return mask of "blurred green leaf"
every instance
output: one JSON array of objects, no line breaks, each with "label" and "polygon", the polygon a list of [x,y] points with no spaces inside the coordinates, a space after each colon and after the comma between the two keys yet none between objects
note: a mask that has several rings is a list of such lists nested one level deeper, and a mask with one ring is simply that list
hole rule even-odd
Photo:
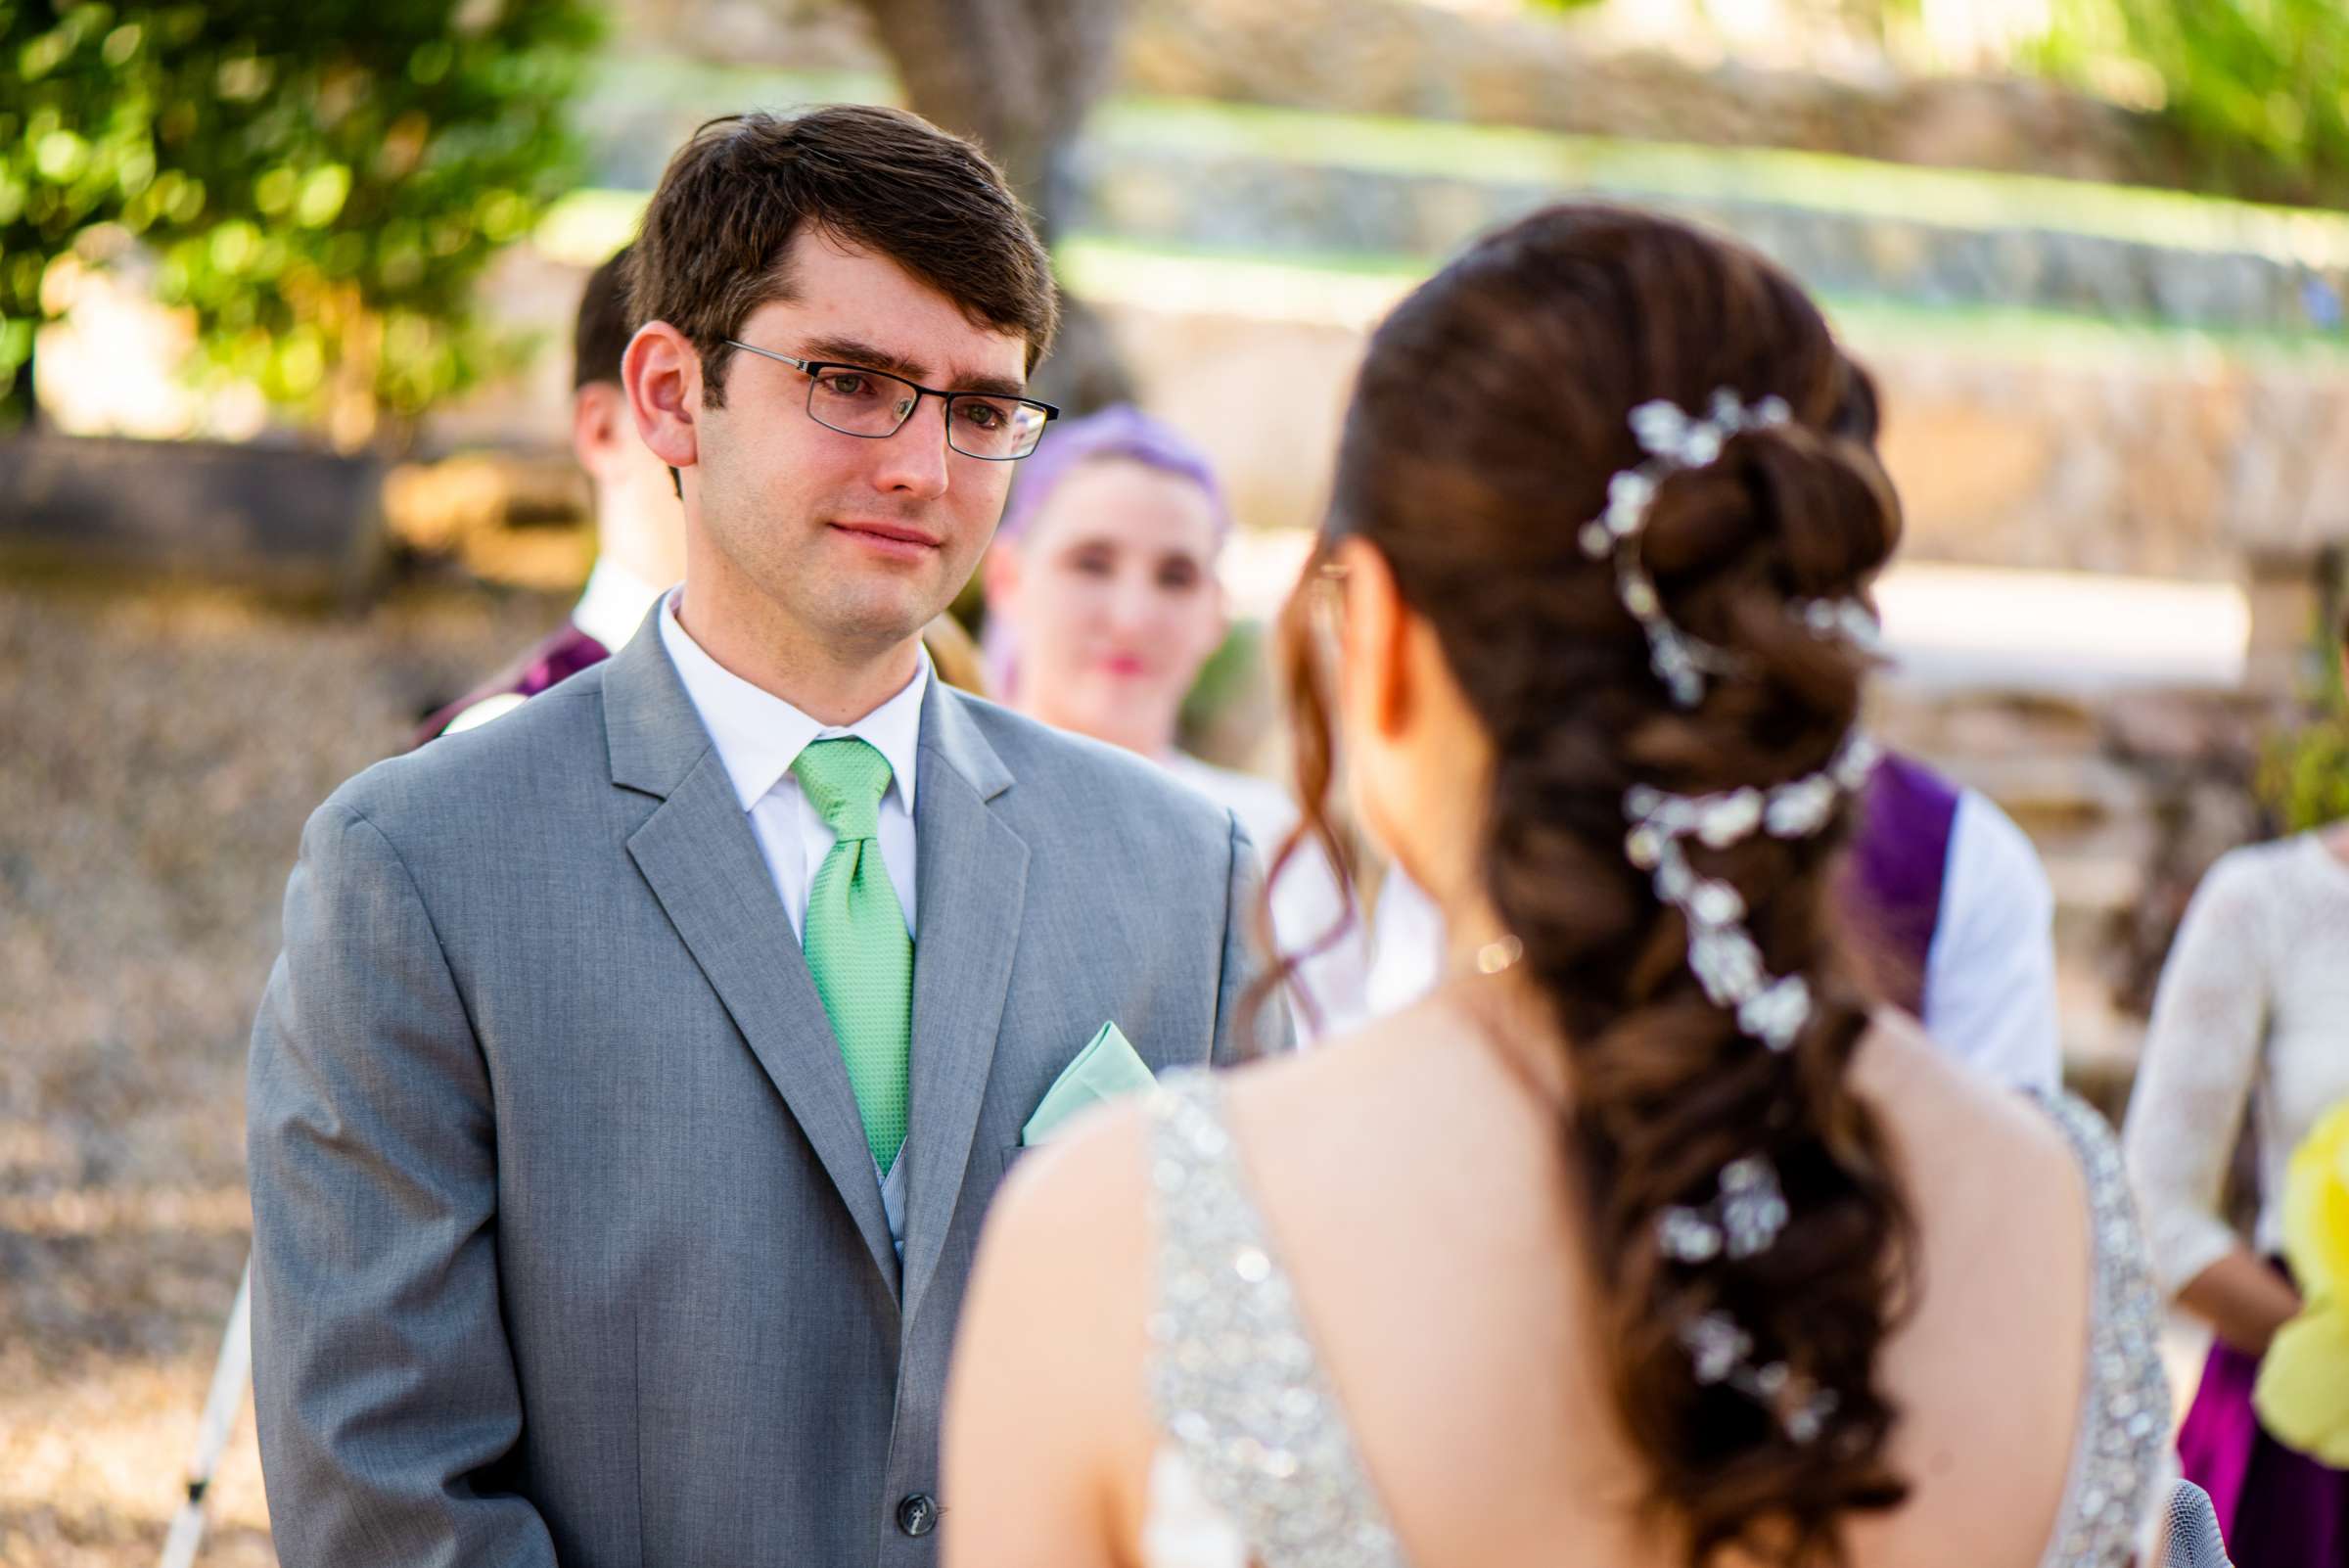
[{"label": "blurred green leaf", "polygon": [[2154,109],[2173,125],[2211,182],[2243,194],[2303,204],[2338,206],[2349,202],[2349,102],[2342,89],[2349,76],[2349,9],[2336,0],[2055,0],[2049,30],[2033,51],[2034,63],[2052,75],[2097,89],[2120,83],[2150,85]]},{"label": "blurred green leaf", "polygon": [[2339,636],[2341,617],[2337,612],[2326,615],[2311,639],[2318,680],[2312,693],[2314,717],[2298,730],[2274,736],[2263,750],[2255,782],[2255,795],[2287,832],[2299,832],[2349,818],[2349,689],[2344,686],[2343,647]]},{"label": "blurred green leaf", "polygon": [[473,307],[474,287],[487,262],[576,184],[579,154],[566,117],[602,22],[594,0],[318,0],[299,6],[257,0],[106,5],[86,0],[0,3],[0,423],[28,412],[31,334],[46,317],[39,284],[50,260],[70,254],[103,265],[88,238],[106,224],[133,235],[159,257],[158,293],[195,311],[207,374],[252,381],[291,413],[342,442],[383,438],[393,427],[510,362],[517,346],[490,333]]}]

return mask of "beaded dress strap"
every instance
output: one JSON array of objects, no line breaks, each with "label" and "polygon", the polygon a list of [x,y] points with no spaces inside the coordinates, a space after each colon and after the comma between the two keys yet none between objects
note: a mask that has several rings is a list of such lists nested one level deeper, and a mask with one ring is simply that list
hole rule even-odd
[{"label": "beaded dress strap", "polygon": [[1407,1568],[1302,1319],[1287,1276],[1274,1256],[1221,1111],[1220,1086],[1212,1075],[1194,1070],[1165,1076],[1149,1101],[1151,1174],[1159,1242],[1156,1304],[1151,1319],[1151,1393],[1160,1425],[1187,1461],[1204,1495],[1229,1517],[1262,1568]]},{"label": "beaded dress strap", "polygon": [[2138,1218],[2115,1138],[2101,1116],[2073,1095],[2033,1093],[2066,1135],[2083,1167],[2090,1208],[2093,1277],[2087,1369],[2073,1452],[2055,1533],[2041,1560],[2041,1568],[2112,1568],[2131,1563],[2169,1462],[2171,1392],[2159,1349],[2160,1306],[2151,1281]]}]

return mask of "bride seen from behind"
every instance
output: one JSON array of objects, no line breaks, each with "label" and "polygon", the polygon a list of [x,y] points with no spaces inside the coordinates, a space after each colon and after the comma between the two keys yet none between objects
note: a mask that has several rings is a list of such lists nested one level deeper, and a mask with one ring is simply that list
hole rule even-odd
[{"label": "bride seen from behind", "polygon": [[[1162,1085],[1147,1103],[1110,1108],[1015,1175],[989,1221],[949,1389],[944,1495],[949,1568],[1304,1568],[1849,1563],[1855,1568],[2098,1568],[2129,1561],[2165,1469],[2168,1414],[2142,1261],[2108,1135],[2075,1105],[2050,1110],[1980,1083],[1865,991],[1839,946],[1826,897],[1867,748],[1854,733],[1866,663],[1850,613],[1898,536],[1898,504],[1876,455],[1874,394],[1801,289],[1755,254],[1682,225],[1620,209],[1565,206],[1484,239],[1405,301],[1374,335],[1350,406],[1327,526],[1286,624],[1307,822],[1326,820],[1334,708],[1356,812],[1446,917],[1452,977],[1419,1004],[1310,1054]],[[1336,600],[1338,668],[1318,670],[1310,622]]]}]

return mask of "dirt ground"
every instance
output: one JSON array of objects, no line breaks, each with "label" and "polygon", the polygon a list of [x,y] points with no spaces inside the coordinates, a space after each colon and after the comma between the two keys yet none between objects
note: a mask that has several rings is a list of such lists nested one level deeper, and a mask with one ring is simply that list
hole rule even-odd
[{"label": "dirt ground", "polygon": [[[180,1492],[201,1403],[249,1242],[242,1100],[248,1030],[278,941],[279,903],[304,816],[342,779],[401,746],[416,715],[496,667],[561,618],[560,601],[464,590],[410,590],[359,614],[300,611],[219,590],[0,578],[0,1568],[124,1568],[155,1563]],[[262,1568],[274,1562],[248,1409],[215,1484],[205,1568]]]}]

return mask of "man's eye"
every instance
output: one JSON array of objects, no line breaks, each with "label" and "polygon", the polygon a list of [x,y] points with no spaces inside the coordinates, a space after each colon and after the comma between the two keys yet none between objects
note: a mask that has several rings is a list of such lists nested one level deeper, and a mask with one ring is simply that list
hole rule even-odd
[{"label": "man's eye", "polygon": [[1010,414],[1002,405],[978,400],[962,399],[956,405],[964,422],[990,434],[1004,429],[1010,422]]},{"label": "man's eye", "polygon": [[820,379],[822,390],[829,394],[846,398],[859,398],[871,396],[877,391],[873,379],[863,373],[852,371],[828,371]]}]

